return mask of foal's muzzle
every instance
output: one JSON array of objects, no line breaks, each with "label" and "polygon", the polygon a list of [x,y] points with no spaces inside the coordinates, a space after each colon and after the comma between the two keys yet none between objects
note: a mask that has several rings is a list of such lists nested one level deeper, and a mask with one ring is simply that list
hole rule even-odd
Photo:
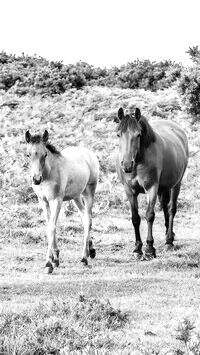
[{"label": "foal's muzzle", "polygon": [[40,184],[42,181],[42,177],[40,176],[39,178],[33,177],[33,181],[34,185],[40,185]]}]

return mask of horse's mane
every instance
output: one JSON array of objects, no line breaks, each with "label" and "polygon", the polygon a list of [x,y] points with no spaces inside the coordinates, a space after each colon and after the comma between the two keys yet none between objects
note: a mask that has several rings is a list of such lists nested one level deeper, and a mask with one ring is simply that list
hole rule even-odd
[{"label": "horse's mane", "polygon": [[[61,155],[61,154],[57,149],[56,147],[51,144],[51,143],[48,142],[45,144],[47,149],[53,154]],[[35,143],[39,143],[43,142],[43,137],[41,135],[37,134],[36,135],[32,135],[30,141],[30,143],[34,144]]]},{"label": "horse's mane", "polygon": [[127,131],[127,129],[134,130],[139,130],[137,131],[141,132],[141,142],[146,149],[150,144],[154,142],[156,138],[155,135],[155,133],[153,129],[144,116],[141,116],[140,120],[138,122],[133,115],[127,115],[123,117],[119,124],[118,129],[119,130],[123,133]]},{"label": "horse's mane", "polygon": [[155,132],[154,131],[150,124],[148,123],[147,119],[143,116],[142,115],[140,120],[139,121],[140,126],[141,124],[142,130],[142,140],[145,147],[145,148],[149,147],[151,143],[155,142],[156,138]]},{"label": "horse's mane", "polygon": [[61,155],[60,151],[58,151],[56,147],[49,143],[47,143],[46,146],[49,151],[53,154]]}]

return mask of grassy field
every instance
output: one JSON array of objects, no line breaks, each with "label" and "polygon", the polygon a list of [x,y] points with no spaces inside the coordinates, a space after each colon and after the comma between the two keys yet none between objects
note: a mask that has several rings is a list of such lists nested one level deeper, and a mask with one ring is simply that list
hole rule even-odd
[{"label": "grassy field", "polygon": [[[200,221],[199,217],[200,199],[200,181],[198,170],[200,155],[200,124],[191,124],[191,119],[186,115],[175,88],[153,93],[142,90],[114,89],[93,87],[80,90],[71,90],[64,94],[53,98],[44,98],[27,96],[19,98],[11,93],[0,92],[0,149],[1,153],[0,174],[0,223],[1,227],[0,246],[0,354],[62,354],[133,354],[137,355],[198,354],[200,319]],[[148,119],[172,119],[184,128],[189,138],[190,156],[188,168],[184,178],[175,221],[176,242],[174,251],[168,252],[164,249],[165,233],[163,214],[157,205],[154,227],[155,246],[157,250],[157,258],[151,261],[136,262],[133,257],[134,237],[130,216],[129,206],[122,187],[118,181],[115,170],[115,157],[118,150],[114,119],[120,106],[126,109],[133,109],[136,105]],[[90,261],[88,267],[83,267],[80,262],[83,234],[83,229],[78,215],[72,203],[63,204],[57,230],[58,241],[61,254],[60,268],[54,270],[53,275],[46,275],[44,271],[46,247],[45,226],[44,218],[31,187],[27,159],[26,161],[24,134],[28,128],[33,134],[48,129],[51,141],[59,150],[68,145],[85,145],[97,153],[101,167],[100,180],[96,196],[93,217],[93,230],[92,234],[97,253],[96,259]],[[140,196],[141,232],[144,243],[146,235],[145,206],[145,196]]]}]

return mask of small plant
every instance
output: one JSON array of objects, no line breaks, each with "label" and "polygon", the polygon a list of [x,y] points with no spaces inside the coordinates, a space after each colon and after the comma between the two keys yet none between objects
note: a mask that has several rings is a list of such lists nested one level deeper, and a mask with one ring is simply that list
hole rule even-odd
[{"label": "small plant", "polygon": [[179,324],[176,330],[177,336],[176,334],[176,339],[180,341],[180,347],[178,348],[174,351],[174,355],[200,355],[200,335],[199,333],[195,331],[195,327],[194,322],[187,318],[184,318],[183,322]]}]

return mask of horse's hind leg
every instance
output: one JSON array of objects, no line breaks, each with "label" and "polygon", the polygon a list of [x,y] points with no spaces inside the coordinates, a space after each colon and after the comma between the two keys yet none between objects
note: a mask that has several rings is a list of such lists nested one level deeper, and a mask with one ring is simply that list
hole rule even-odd
[{"label": "horse's hind leg", "polygon": [[161,202],[161,206],[163,210],[165,221],[166,233],[166,237],[168,232],[169,226],[169,212],[168,208],[170,199],[170,190],[167,190],[165,191],[160,194]]},{"label": "horse's hind leg", "polygon": [[57,247],[56,236],[56,225],[61,207],[62,203],[62,200],[58,199],[49,202],[50,212],[50,216],[47,227],[48,245],[47,255],[46,262],[47,272],[50,273],[53,271],[53,263],[54,265],[55,266],[59,266],[59,251]]},{"label": "horse's hind leg", "polygon": [[89,257],[94,258],[96,254],[96,252],[94,248],[93,247],[92,241],[90,237],[90,231],[92,224],[92,209],[96,187],[96,184],[90,184],[89,186],[88,184],[82,195],[83,197],[83,201],[81,197],[74,199],[74,201],[76,204],[80,212],[81,217],[83,222],[84,230],[84,244],[83,248],[81,261],[87,265],[88,263],[87,258]]},{"label": "horse's hind leg", "polygon": [[173,246],[174,236],[173,227],[173,223],[177,208],[177,199],[180,191],[180,187],[181,183],[178,183],[175,187],[171,189],[170,200],[168,204],[169,223],[168,232],[167,230],[166,239],[166,244],[171,245]]}]

